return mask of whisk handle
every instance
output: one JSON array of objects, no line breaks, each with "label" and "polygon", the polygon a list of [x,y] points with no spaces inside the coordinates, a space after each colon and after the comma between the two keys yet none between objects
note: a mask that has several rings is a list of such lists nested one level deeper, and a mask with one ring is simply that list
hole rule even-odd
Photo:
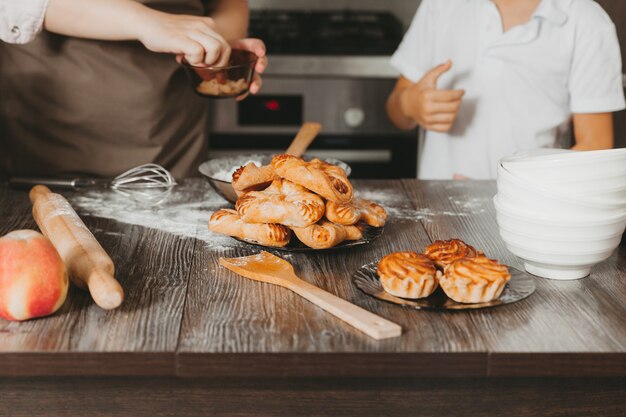
[{"label": "whisk handle", "polygon": [[43,178],[21,177],[14,177],[9,179],[9,184],[12,188],[19,189],[29,189],[37,185],[44,185],[53,189],[67,189],[75,190],[84,188],[100,186],[108,184],[108,181],[99,180],[97,179],[81,178],[65,179]]}]

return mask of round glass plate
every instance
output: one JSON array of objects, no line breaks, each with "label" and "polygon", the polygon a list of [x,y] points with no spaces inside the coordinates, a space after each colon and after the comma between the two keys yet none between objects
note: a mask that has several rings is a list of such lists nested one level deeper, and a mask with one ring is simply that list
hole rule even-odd
[{"label": "round glass plate", "polygon": [[316,249],[308,247],[299,241],[295,235],[292,238],[291,242],[285,247],[269,247],[246,241],[238,238],[234,238],[238,241],[262,248],[265,250],[272,250],[284,252],[317,252],[335,250],[340,250],[368,244],[375,240],[383,234],[384,227],[379,227],[365,226],[362,239],[354,241],[345,241],[331,248],[323,249]]},{"label": "round glass plate", "polygon": [[363,292],[377,299],[407,307],[417,309],[446,311],[453,310],[467,310],[494,307],[514,303],[522,300],[533,294],[536,288],[534,279],[530,274],[508,266],[512,279],[508,282],[499,298],[490,302],[474,304],[466,304],[458,303],[447,297],[440,287],[430,296],[426,298],[414,300],[405,299],[391,295],[384,290],[377,274],[377,261],[369,264],[364,265],[357,270],[353,276],[353,283]]}]

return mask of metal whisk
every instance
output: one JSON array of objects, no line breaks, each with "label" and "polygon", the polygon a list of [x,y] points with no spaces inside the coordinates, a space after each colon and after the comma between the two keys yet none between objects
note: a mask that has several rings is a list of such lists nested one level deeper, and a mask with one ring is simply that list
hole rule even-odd
[{"label": "metal whisk", "polygon": [[12,187],[19,188],[29,188],[35,185],[40,184],[45,185],[51,188],[62,189],[72,189],[76,190],[80,189],[89,188],[107,187],[120,192],[130,192],[134,193],[148,192],[152,197],[155,193],[169,191],[176,183],[174,177],[163,167],[157,164],[149,163],[133,168],[123,173],[112,179],[99,179],[79,177],[68,179],[34,178],[10,178],[9,183]]},{"label": "metal whisk", "polygon": [[151,189],[169,190],[177,183],[169,171],[159,165],[150,163],[133,168],[121,174],[113,179],[110,183],[110,188],[122,191],[131,191]]}]

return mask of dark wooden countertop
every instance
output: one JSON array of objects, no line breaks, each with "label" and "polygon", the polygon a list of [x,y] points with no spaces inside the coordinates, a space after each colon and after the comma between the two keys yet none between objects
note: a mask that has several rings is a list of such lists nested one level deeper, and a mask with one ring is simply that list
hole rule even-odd
[{"label": "dark wooden countertop", "polygon": [[[626,247],[620,247],[611,259],[596,267],[587,279],[562,282],[538,279],[536,294],[517,304],[492,309],[451,313],[416,311],[370,299],[351,284],[351,276],[357,268],[396,250],[419,250],[435,239],[459,237],[512,266],[522,267],[499,238],[491,198],[495,193],[494,182],[355,181],[355,187],[368,197],[381,199],[390,211],[390,220],[382,237],[370,245],[347,251],[287,255],[302,278],[403,326],[404,334],[399,338],[377,342],[286,290],[242,279],[217,266],[218,257],[248,255],[259,250],[225,238],[212,236],[205,228],[210,212],[223,205],[201,179],[185,181],[162,205],[141,205],[107,191],[65,193],[117,265],[117,274],[128,296],[120,309],[105,312],[94,305],[87,293],[72,288],[65,304],[55,316],[21,323],[0,321],[0,376],[125,376],[313,377],[528,376],[626,376]],[[0,187],[0,235],[19,228],[35,228],[26,193]]]}]

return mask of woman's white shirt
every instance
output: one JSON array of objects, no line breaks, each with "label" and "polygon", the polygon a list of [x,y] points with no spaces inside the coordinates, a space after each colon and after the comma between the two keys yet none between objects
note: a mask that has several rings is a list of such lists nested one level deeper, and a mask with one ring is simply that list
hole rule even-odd
[{"label": "woman's white shirt", "polygon": [[0,0],[0,38],[3,42],[21,44],[29,42],[41,31],[43,24],[45,14],[49,0]]}]

